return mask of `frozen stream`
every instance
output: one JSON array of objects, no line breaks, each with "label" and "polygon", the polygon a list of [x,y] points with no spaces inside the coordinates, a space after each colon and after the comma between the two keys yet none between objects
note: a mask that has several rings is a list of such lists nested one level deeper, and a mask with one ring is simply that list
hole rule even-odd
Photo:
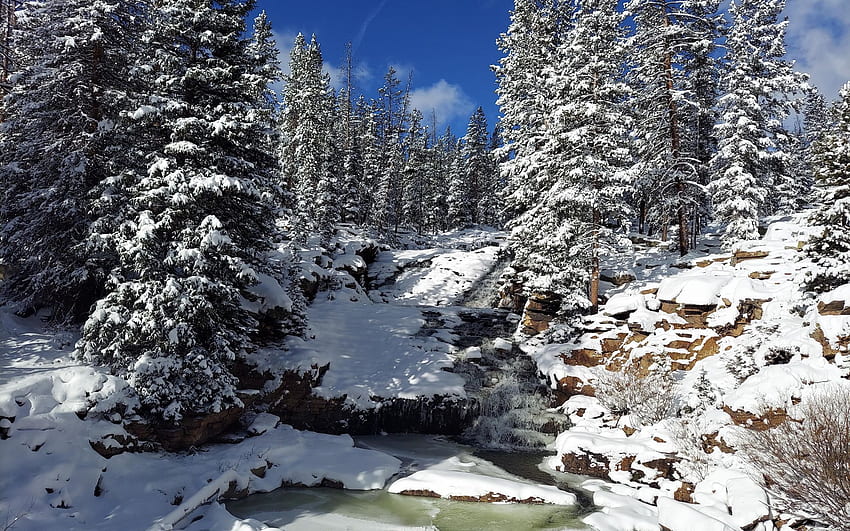
[{"label": "frozen stream", "polygon": [[377,491],[355,491],[324,488],[304,489],[282,489],[266,494],[253,495],[227,504],[228,510],[238,517],[256,519],[271,526],[294,530],[369,530],[437,529],[445,531],[478,530],[587,529],[580,519],[591,511],[582,493],[569,486],[578,484],[580,478],[563,475],[553,476],[539,466],[544,453],[513,453],[493,451],[482,452],[439,436],[415,435],[362,436],[356,439],[357,445],[391,454],[403,461],[403,476],[425,468],[450,464],[462,468],[474,469],[475,473],[491,477],[558,486],[579,495],[580,504],[573,506],[470,503],[390,494],[386,489]]}]

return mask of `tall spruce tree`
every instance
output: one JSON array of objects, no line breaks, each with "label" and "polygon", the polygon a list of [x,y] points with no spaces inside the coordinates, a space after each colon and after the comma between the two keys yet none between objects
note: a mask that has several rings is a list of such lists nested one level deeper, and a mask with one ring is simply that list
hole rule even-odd
[{"label": "tall spruce tree", "polygon": [[813,146],[812,165],[822,196],[822,206],[811,215],[810,223],[822,227],[822,233],[811,239],[805,249],[815,265],[815,270],[807,280],[808,288],[820,292],[827,291],[850,281],[850,81],[841,90],[841,98],[835,109],[835,123],[829,130],[825,131]]},{"label": "tall spruce tree", "polygon": [[326,241],[332,233],[334,226],[342,217],[340,206],[341,187],[339,182],[342,169],[334,134],[336,110],[335,99],[328,74],[323,71],[323,60],[321,50],[315,35],[308,44],[303,35],[298,34],[290,54],[290,72],[286,77],[281,125],[282,134],[281,162],[283,173],[283,186],[294,190],[295,200],[293,207],[298,239],[304,242],[310,234],[319,233]]},{"label": "tall spruce tree", "polygon": [[269,69],[264,67],[264,54],[257,54],[257,39],[239,37],[246,32],[246,16],[254,7],[253,2],[231,1],[172,0],[160,3],[151,16],[149,63],[136,65],[149,73],[153,94],[136,115],[152,146],[133,188],[127,191],[132,214],[112,237],[120,251],[120,266],[112,273],[110,293],[100,301],[85,326],[76,353],[89,362],[106,365],[129,381],[139,394],[145,412],[152,417],[177,422],[182,416],[220,411],[240,403],[236,394],[237,380],[232,371],[233,362],[253,349],[258,327],[257,317],[245,302],[257,299],[250,291],[257,282],[286,284],[285,265],[270,261],[269,252],[275,233],[275,211],[270,192],[279,167],[269,135],[272,125],[268,94]]},{"label": "tall spruce tree", "polygon": [[[630,60],[633,64],[630,75],[635,93],[635,133],[639,154],[638,172],[641,177],[638,188],[642,211],[661,231],[666,240],[669,225],[675,224],[680,254],[686,254],[690,245],[690,218],[704,203],[703,187],[699,185],[701,168],[704,176],[705,153],[698,153],[705,138],[697,136],[698,120],[706,118],[713,103],[711,70],[713,46],[719,31],[719,20],[715,15],[720,3],[703,0],[629,0],[628,11],[633,15],[636,27],[632,42],[636,51]],[[703,115],[693,117],[695,110]]]},{"label": "tall spruce tree", "polygon": [[544,71],[547,87],[552,95],[553,108],[542,134],[543,141],[536,150],[537,163],[551,179],[541,190],[533,206],[510,222],[518,268],[526,290],[531,292],[541,289],[561,296],[562,310],[571,313],[598,304],[599,265],[602,249],[612,232],[609,227],[625,227],[629,213],[624,197],[627,190],[626,172],[630,163],[627,132],[630,126],[623,105],[629,90],[622,80],[624,40],[621,14],[617,10],[617,0],[585,0],[571,3],[570,10],[562,13],[566,23],[554,60]]},{"label": "tall spruce tree", "polygon": [[46,2],[27,2],[18,13],[12,42],[20,61],[2,110],[4,118],[0,132],[0,262],[5,264],[6,278],[0,286],[2,297],[24,312],[42,306],[51,307],[57,320],[84,318],[95,300],[102,294],[107,273],[115,261],[115,253],[105,246],[89,249],[91,225],[97,221],[105,205],[95,206],[101,197],[106,204],[112,187],[107,182],[133,161],[127,155],[132,151],[121,112],[141,89],[126,60],[135,57],[141,29],[134,18],[146,4],[122,0],[57,0]]},{"label": "tall spruce tree", "polygon": [[720,121],[715,129],[719,140],[718,150],[712,161],[715,178],[711,184],[716,219],[728,224],[723,236],[724,244],[731,247],[740,240],[758,239],[758,217],[774,212],[768,196],[776,185],[794,176],[788,174],[793,154],[788,152],[783,122],[794,106],[793,94],[807,90],[805,76],[794,71],[793,64],[785,59],[784,39],[787,21],[778,21],[785,4],[784,0],[738,0],[730,6],[732,24],[726,44],[727,51],[724,93],[720,100]]}]

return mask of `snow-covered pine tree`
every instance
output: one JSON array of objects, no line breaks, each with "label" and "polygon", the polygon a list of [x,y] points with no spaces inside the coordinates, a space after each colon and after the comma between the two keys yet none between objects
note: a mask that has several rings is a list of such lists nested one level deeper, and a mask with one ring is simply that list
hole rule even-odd
[{"label": "snow-covered pine tree", "polygon": [[341,219],[339,174],[341,170],[334,132],[336,111],[335,100],[328,73],[323,72],[323,59],[319,44],[314,35],[309,43],[300,33],[296,38],[290,54],[290,72],[286,77],[283,101],[284,105],[281,124],[282,134],[281,160],[284,186],[295,191],[295,225],[301,232],[296,236],[304,242],[310,234],[319,233],[325,240],[332,234],[334,225]]},{"label": "snow-covered pine tree", "polygon": [[541,5],[535,0],[515,0],[508,29],[497,40],[498,47],[505,54],[494,68],[497,80],[497,100],[501,113],[500,123],[502,128],[504,144],[499,156],[503,161],[499,167],[500,178],[505,181],[504,197],[506,217],[513,218],[524,212],[534,204],[542,189],[548,188],[551,183],[550,175],[543,170],[537,155],[537,149],[544,141],[542,137],[552,98],[547,92],[548,88],[540,80],[540,73],[553,63],[553,54],[560,32],[557,14],[551,4]]},{"label": "snow-covered pine tree", "polygon": [[597,305],[600,255],[613,232],[612,227],[625,228],[630,212],[624,197],[628,189],[626,176],[630,161],[628,146],[629,121],[623,105],[629,91],[622,79],[624,44],[623,15],[617,11],[617,0],[584,0],[572,3],[572,11],[566,13],[568,24],[554,62],[544,71],[546,84],[556,97],[544,137],[546,141],[537,150],[547,172],[554,176],[551,186],[544,190],[534,206],[511,222],[517,257],[526,289],[554,292],[562,297],[562,310],[569,312]]},{"label": "snow-covered pine tree", "polygon": [[376,206],[377,188],[382,168],[381,164],[382,154],[377,129],[374,107],[361,95],[356,104],[357,144],[362,154],[362,164],[359,179],[358,195],[359,199],[359,215],[358,220],[361,225],[370,225],[376,218]]},{"label": "snow-covered pine tree", "polygon": [[171,0],[159,3],[151,15],[148,62],[137,66],[150,74],[151,98],[135,115],[154,148],[145,159],[147,166],[128,193],[132,214],[112,237],[120,251],[121,263],[111,278],[112,291],[101,300],[85,325],[76,353],[88,362],[106,365],[132,383],[148,416],[174,422],[184,416],[219,411],[238,404],[237,381],[231,370],[233,362],[251,350],[259,326],[255,314],[249,310],[252,286],[262,281],[265,289],[288,284],[283,278],[287,265],[269,259],[270,246],[275,240],[275,208],[270,192],[279,167],[268,132],[273,127],[268,99],[268,76],[251,38],[244,38],[247,14],[255,7],[252,1],[224,0],[212,3],[195,0]]},{"label": "snow-covered pine tree", "polygon": [[12,41],[19,60],[1,111],[4,117],[0,137],[0,258],[7,276],[2,285],[2,297],[24,312],[41,306],[50,307],[56,320],[85,318],[92,304],[102,295],[107,272],[115,262],[115,252],[103,247],[93,250],[87,247],[90,228],[101,212],[93,205],[100,195],[111,193],[106,181],[132,163],[126,125],[119,115],[140,87],[127,62],[135,56],[134,45],[141,41],[137,14],[146,4],[127,0],[57,0],[45,2],[26,2],[19,11]]},{"label": "snow-covered pine tree", "polygon": [[498,170],[500,164],[505,161],[501,158],[503,144],[501,134],[501,124],[497,123],[493,129],[488,148],[489,170],[487,174],[489,179],[482,185],[482,195],[479,205],[479,215],[481,223],[493,227],[501,227],[503,223],[501,197],[505,187]]},{"label": "snow-covered pine tree", "polygon": [[803,110],[804,117],[803,124],[805,143],[807,150],[820,139],[831,128],[834,123],[834,117],[824,97],[816,87],[813,87],[806,96],[804,101]]},{"label": "snow-covered pine tree", "polygon": [[341,222],[357,223],[362,215],[361,181],[363,174],[363,152],[358,133],[360,116],[356,112],[354,98],[354,67],[352,45],[348,42],[343,67],[343,86],[339,91],[337,98],[338,119],[337,124],[337,137],[342,160],[342,171],[340,179],[340,189]]},{"label": "snow-covered pine tree", "polygon": [[805,76],[794,71],[792,62],[785,60],[784,40],[787,21],[778,21],[785,4],[785,0],[738,0],[730,5],[732,23],[726,43],[727,52],[724,93],[720,100],[720,121],[717,125],[718,151],[712,161],[714,179],[711,184],[715,218],[728,224],[722,239],[726,246],[731,247],[741,240],[758,238],[758,220],[761,215],[772,213],[768,195],[775,185],[794,175],[786,176],[792,155],[785,151],[783,122],[794,105],[792,95],[807,91]]},{"label": "snow-covered pine tree", "polygon": [[413,228],[420,234],[425,231],[427,223],[427,213],[425,209],[427,204],[429,151],[428,144],[429,131],[422,125],[423,117],[419,110],[415,109],[411,112],[408,132],[404,141],[407,155],[405,165],[402,172],[403,186],[403,223]]},{"label": "snow-covered pine tree", "polygon": [[376,189],[372,221],[372,226],[384,237],[390,239],[394,238],[403,217],[403,181],[402,174],[405,164],[405,154],[402,142],[409,116],[409,96],[411,80],[409,80],[405,89],[400,89],[400,81],[396,76],[396,70],[390,66],[384,78],[384,84],[379,90],[379,100],[375,103],[377,133],[381,150],[381,167]]},{"label": "snow-covered pine tree", "polygon": [[634,92],[635,128],[639,159],[636,171],[641,176],[638,185],[642,210],[660,230],[666,240],[668,227],[675,224],[677,228],[677,241],[680,253],[685,255],[690,245],[690,217],[705,201],[703,189],[699,184],[701,162],[697,153],[698,143],[688,141],[695,138],[693,109],[706,113],[706,107],[712,105],[710,79],[713,44],[718,35],[717,1],[693,0],[630,0],[626,7],[635,20],[635,31],[632,41],[635,52],[630,58],[633,64],[629,71]]},{"label": "snow-covered pine tree", "polygon": [[481,222],[482,215],[481,210],[482,202],[490,189],[494,170],[491,157],[488,151],[488,126],[485,114],[482,107],[478,107],[469,120],[466,134],[463,139],[461,151],[462,169],[461,179],[462,189],[460,195],[450,197],[450,215],[455,225],[460,226],[467,223],[477,224]]},{"label": "snow-covered pine tree", "polygon": [[717,139],[714,132],[714,125],[718,122],[717,103],[720,96],[721,70],[718,49],[719,41],[725,34],[726,20],[720,8],[722,0],[685,0],[682,10],[691,16],[684,21],[688,26],[691,39],[681,52],[681,61],[690,97],[687,105],[682,106],[685,151],[691,154],[697,180],[690,186],[693,202],[689,215],[691,239],[691,247],[696,245],[699,234],[711,217],[711,204],[708,186],[711,180],[711,160],[717,149]]},{"label": "snow-covered pine tree", "polygon": [[815,270],[807,280],[808,289],[820,292],[827,291],[850,281],[850,81],[841,89],[841,98],[835,109],[835,123],[831,129],[824,132],[814,146],[811,162],[817,182],[821,190],[823,205],[810,216],[810,224],[823,227],[823,233],[811,239],[805,249],[807,254],[815,264]]},{"label": "snow-covered pine tree", "polygon": [[455,148],[459,155],[454,159],[449,171],[448,177],[447,212],[448,217],[447,222],[448,228],[453,229],[463,228],[471,223],[470,201],[467,198],[468,189],[467,176],[463,156],[464,140],[458,140]]},{"label": "snow-covered pine tree", "polygon": [[449,229],[449,206],[448,202],[452,172],[456,166],[456,162],[459,157],[457,149],[458,141],[457,137],[452,133],[451,128],[447,126],[443,134],[437,138],[433,151],[433,161],[429,181],[429,192],[427,198],[428,203],[429,227],[432,232],[441,232]]}]

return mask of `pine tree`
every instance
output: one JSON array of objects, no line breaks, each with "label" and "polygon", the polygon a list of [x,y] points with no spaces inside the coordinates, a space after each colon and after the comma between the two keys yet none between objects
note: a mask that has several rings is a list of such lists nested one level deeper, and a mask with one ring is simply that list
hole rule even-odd
[{"label": "pine tree", "polygon": [[270,133],[272,126],[268,87],[271,72],[266,55],[258,51],[265,48],[264,24],[259,24],[257,39],[238,37],[246,32],[245,16],[254,8],[253,2],[223,1],[211,4],[194,0],[173,0],[161,4],[151,15],[149,63],[136,66],[147,73],[154,92],[136,116],[153,146],[133,188],[127,191],[132,214],[112,237],[120,251],[120,266],[112,273],[110,293],[101,300],[85,325],[76,353],[86,361],[109,366],[113,372],[127,378],[139,395],[145,411],[152,417],[174,422],[185,416],[219,411],[240,404],[232,363],[252,350],[258,329],[257,315],[245,303],[256,299],[250,289],[260,281],[286,285],[286,265],[270,260],[270,247],[275,238],[275,211],[271,193],[278,168]]},{"label": "pine tree", "polygon": [[498,228],[502,227],[503,221],[501,198],[502,192],[505,187],[504,181],[500,178],[498,167],[505,160],[498,155],[502,152],[503,144],[501,134],[501,125],[497,123],[493,129],[487,151],[489,168],[487,174],[487,179],[482,186],[482,195],[479,205],[479,212],[480,222],[486,225]]},{"label": "pine tree", "polygon": [[378,136],[375,112],[373,106],[367,103],[362,95],[358,100],[356,112],[358,128],[357,133],[357,143],[362,153],[362,166],[359,178],[358,194],[359,198],[359,224],[364,225],[376,226],[375,221],[378,217],[377,212],[377,189],[382,168],[382,154]]},{"label": "pine tree", "polygon": [[284,107],[281,126],[282,132],[281,162],[283,170],[283,186],[294,190],[295,200],[294,209],[296,220],[293,224],[301,230],[297,236],[303,243],[310,234],[319,233],[326,241],[333,232],[334,226],[341,218],[340,202],[341,188],[339,181],[342,166],[335,141],[334,128],[336,113],[335,99],[328,74],[323,72],[323,61],[321,49],[314,35],[309,44],[303,35],[298,34],[290,54],[290,72],[286,79],[284,94]]},{"label": "pine tree", "polygon": [[457,210],[463,213],[462,217],[466,219],[466,223],[479,224],[482,220],[482,203],[493,179],[492,174],[494,170],[491,157],[488,151],[488,127],[486,117],[482,107],[478,107],[470,118],[461,151],[464,194],[459,198],[454,199],[458,204]]},{"label": "pine tree", "polygon": [[540,81],[540,74],[554,63],[553,56],[560,32],[557,14],[550,5],[541,6],[534,0],[516,0],[508,29],[497,41],[499,48],[505,55],[494,68],[498,84],[496,92],[501,113],[500,123],[503,131],[504,143],[500,156],[504,161],[499,167],[500,177],[507,183],[504,192],[507,218],[513,218],[530,208],[539,196],[539,191],[551,185],[551,179],[538,163],[537,149],[546,140],[542,138],[546,120],[551,111],[552,95],[548,93],[548,87]]},{"label": "pine tree", "polygon": [[56,320],[84,318],[95,300],[102,294],[106,274],[116,259],[108,248],[88,249],[89,231],[101,213],[97,201],[109,202],[110,180],[132,161],[126,123],[120,113],[140,88],[125,59],[133,57],[141,34],[135,16],[145,3],[120,0],[57,0],[48,2],[27,2],[18,13],[12,42],[20,61],[2,111],[4,117],[0,139],[0,184],[3,202],[0,206],[0,260],[5,264],[6,278],[2,285],[2,297],[24,312],[42,306],[51,307]]},{"label": "pine tree", "polygon": [[820,292],[827,291],[850,281],[850,81],[841,90],[841,99],[835,109],[836,124],[829,130],[824,132],[813,148],[812,164],[818,184],[821,189],[823,204],[810,218],[810,224],[823,227],[823,232],[810,240],[806,248],[806,252],[815,264],[815,271],[807,278],[808,289]]},{"label": "pine tree", "polygon": [[393,239],[403,219],[403,210],[404,192],[402,171],[405,165],[405,154],[402,142],[409,115],[409,103],[410,79],[406,89],[401,89],[394,68],[390,67],[384,77],[384,84],[379,90],[380,100],[375,104],[377,134],[381,151],[381,166],[377,184],[373,212],[372,225],[384,238]]},{"label": "pine tree", "polygon": [[[630,0],[628,10],[634,17],[636,28],[632,41],[636,50],[630,74],[635,92],[636,133],[640,159],[637,170],[641,175],[639,193],[644,211],[656,225],[660,225],[665,240],[670,224],[677,225],[677,240],[680,253],[685,255],[690,245],[690,218],[705,201],[700,182],[700,169],[706,163],[699,142],[706,142],[704,127],[699,129],[699,119],[706,119],[713,102],[712,54],[719,27],[719,20],[715,15],[720,2],[703,0]],[[693,117],[695,111],[703,115]]]},{"label": "pine tree", "polygon": [[785,60],[784,38],[787,21],[779,22],[778,18],[785,5],[784,0],[741,0],[731,5],[732,25],[726,44],[728,71],[725,76],[724,95],[720,98],[721,120],[716,129],[719,140],[718,151],[712,161],[715,177],[711,184],[716,218],[728,224],[722,239],[726,246],[733,246],[737,241],[758,238],[758,218],[772,212],[768,194],[776,184],[794,176],[788,175],[793,155],[785,151],[783,122],[793,107],[792,94],[806,90],[805,76],[794,71],[792,63]]},{"label": "pine tree", "polygon": [[414,109],[411,113],[409,130],[405,140],[407,159],[402,173],[403,177],[404,196],[403,215],[404,223],[411,226],[420,234],[424,232],[427,225],[427,213],[425,209],[427,204],[428,179],[428,131],[422,124],[423,119],[419,110]]}]

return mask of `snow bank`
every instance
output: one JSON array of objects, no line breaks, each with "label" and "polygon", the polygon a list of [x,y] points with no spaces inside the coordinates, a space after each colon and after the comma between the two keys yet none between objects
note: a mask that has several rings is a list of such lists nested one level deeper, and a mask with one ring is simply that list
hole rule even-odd
[{"label": "snow bank", "polygon": [[417,333],[425,323],[420,309],[415,307],[338,300],[317,300],[309,309],[308,341],[292,338],[287,352],[267,352],[273,364],[287,368],[307,370],[312,366],[331,365],[314,394],[329,398],[345,395],[351,404],[362,409],[376,407],[373,397],[412,399],[417,397],[440,395],[466,397],[463,377],[443,370],[453,365],[452,347],[434,337],[417,337]]},{"label": "snow bank", "polygon": [[846,373],[822,357],[794,361],[783,365],[768,366],[751,376],[736,389],[730,391],[724,398],[724,403],[734,410],[762,413],[766,407],[790,409],[792,398],[801,398],[805,388],[814,384],[841,380]]},{"label": "snow bank", "polygon": [[468,498],[478,498],[489,497],[498,501],[502,500],[510,502],[529,501],[535,503],[545,503],[563,505],[573,505],[576,501],[575,495],[550,486],[536,485],[460,471],[428,469],[416,472],[410,476],[398,480],[389,487],[390,493],[417,492],[432,492],[443,498],[461,497]]}]

